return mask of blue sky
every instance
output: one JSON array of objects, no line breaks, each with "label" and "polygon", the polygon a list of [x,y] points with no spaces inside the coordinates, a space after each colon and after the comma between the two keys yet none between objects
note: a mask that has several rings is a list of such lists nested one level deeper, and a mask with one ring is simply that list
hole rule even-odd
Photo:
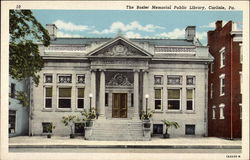
[{"label": "blue sky", "polygon": [[210,30],[214,30],[214,23],[218,20],[223,20],[224,24],[231,20],[237,23],[238,28],[242,27],[242,11],[138,11],[116,10],[32,10],[34,15],[41,24],[45,26],[47,24],[56,24],[58,28],[58,37],[115,37],[119,31],[128,38],[168,38],[173,39],[180,38],[184,38],[184,31],[187,26],[192,25],[196,26],[196,35],[205,46],[207,43],[207,38],[206,33]]}]

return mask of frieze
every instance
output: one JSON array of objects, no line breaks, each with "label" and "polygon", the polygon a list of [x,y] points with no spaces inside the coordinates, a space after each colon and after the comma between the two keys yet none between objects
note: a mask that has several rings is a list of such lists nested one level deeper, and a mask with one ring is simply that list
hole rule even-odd
[{"label": "frieze", "polygon": [[195,48],[190,48],[176,47],[156,47],[155,50],[155,52],[166,53],[179,53],[177,52],[184,53],[195,53]]},{"label": "frieze", "polygon": [[120,64],[131,65],[147,65],[147,61],[142,60],[138,61],[132,60],[108,60],[102,59],[104,60],[96,60],[91,62],[92,65],[100,65],[113,64],[122,65]]},{"label": "frieze", "polygon": [[82,52],[86,50],[86,46],[50,46],[45,48],[45,52],[65,52],[63,51],[68,52]]},{"label": "frieze", "polygon": [[133,86],[133,83],[129,82],[128,77],[127,77],[124,75],[120,73],[118,73],[114,75],[109,82],[106,83],[107,86]]}]

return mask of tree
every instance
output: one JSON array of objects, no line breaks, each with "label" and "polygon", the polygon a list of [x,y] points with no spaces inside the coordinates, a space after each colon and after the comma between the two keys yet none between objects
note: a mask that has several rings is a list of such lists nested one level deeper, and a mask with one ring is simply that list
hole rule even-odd
[{"label": "tree", "polygon": [[9,50],[9,73],[11,77],[17,80],[22,80],[26,78],[31,77],[36,85],[40,84],[39,83],[39,78],[41,78],[37,74],[42,68],[44,64],[42,57],[39,54],[38,44],[42,44],[47,47],[50,43],[50,39],[49,35],[47,31],[36,19],[32,14],[32,10],[10,10],[9,15],[9,31],[10,35]]}]

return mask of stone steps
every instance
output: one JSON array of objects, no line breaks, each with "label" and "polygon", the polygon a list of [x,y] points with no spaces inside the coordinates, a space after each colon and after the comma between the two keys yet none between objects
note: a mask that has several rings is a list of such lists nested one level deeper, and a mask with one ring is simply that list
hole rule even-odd
[{"label": "stone steps", "polygon": [[144,140],[143,133],[143,126],[141,121],[135,120],[122,120],[114,119],[116,120],[111,119],[113,120],[97,120],[95,121],[93,126],[91,129],[91,134],[88,139],[91,140],[106,140],[110,141],[114,140],[117,141],[121,141]]}]

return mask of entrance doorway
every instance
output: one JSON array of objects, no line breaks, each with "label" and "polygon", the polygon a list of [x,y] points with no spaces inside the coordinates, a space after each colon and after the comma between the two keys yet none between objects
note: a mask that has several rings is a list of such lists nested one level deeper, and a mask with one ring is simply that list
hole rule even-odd
[{"label": "entrance doorway", "polygon": [[127,93],[113,93],[112,99],[113,103],[112,108],[112,117],[115,118],[127,118]]}]

